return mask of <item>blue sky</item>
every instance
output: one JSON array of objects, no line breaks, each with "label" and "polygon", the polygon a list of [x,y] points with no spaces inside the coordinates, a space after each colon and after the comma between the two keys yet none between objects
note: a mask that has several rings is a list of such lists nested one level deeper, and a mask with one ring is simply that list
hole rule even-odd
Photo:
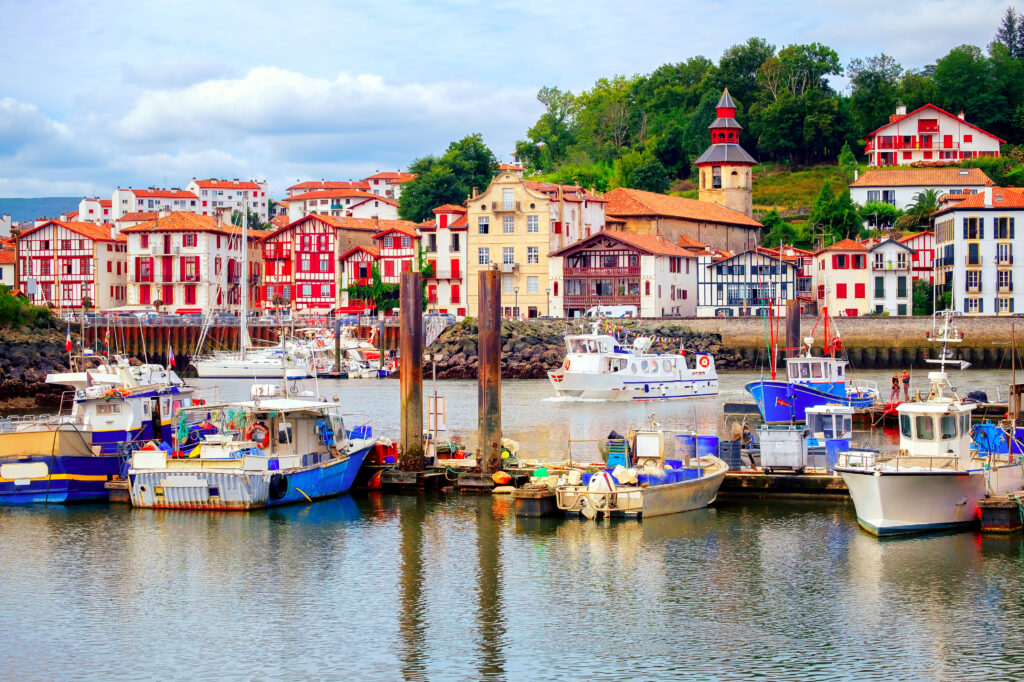
[{"label": "blue sky", "polygon": [[173,0],[161,2],[0,0],[5,27],[0,47],[0,196],[109,195],[116,186],[183,186],[193,177],[266,178],[277,195],[298,179],[347,179],[404,167],[416,157],[441,152],[451,140],[479,131],[502,161],[542,111],[534,96],[544,84],[579,91],[605,75],[647,73],[659,65],[702,54],[716,60],[726,48],[757,34],[776,45],[820,41],[838,50],[843,63],[885,51],[907,68],[921,67],[960,43],[988,44],[1007,5],[1006,0],[963,2],[924,0],[796,3],[762,0],[634,2],[525,0],[478,3],[458,0],[360,2],[308,0],[295,3]]}]

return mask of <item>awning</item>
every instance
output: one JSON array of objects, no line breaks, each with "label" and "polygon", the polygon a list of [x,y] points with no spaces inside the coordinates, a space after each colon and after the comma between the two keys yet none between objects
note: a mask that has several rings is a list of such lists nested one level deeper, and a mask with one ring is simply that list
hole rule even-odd
[{"label": "awning", "polygon": [[203,308],[179,308],[175,310],[175,314],[203,314]]},{"label": "awning", "polygon": [[365,306],[340,306],[334,309],[335,314],[361,314],[365,313],[369,309]]}]

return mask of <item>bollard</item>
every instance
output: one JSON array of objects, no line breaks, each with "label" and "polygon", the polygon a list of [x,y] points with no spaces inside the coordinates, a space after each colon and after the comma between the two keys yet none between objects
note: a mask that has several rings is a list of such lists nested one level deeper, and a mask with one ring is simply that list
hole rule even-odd
[{"label": "bollard", "polygon": [[482,474],[492,474],[502,469],[501,452],[501,320],[500,273],[494,269],[479,272],[478,350],[479,364],[478,402],[479,464]]},{"label": "bollard", "polygon": [[422,386],[423,326],[422,311],[422,275],[418,272],[402,272],[400,284],[400,320],[401,324],[399,362],[401,405],[401,440],[399,458],[399,469],[403,471],[423,471],[425,466],[423,454],[423,409]]}]

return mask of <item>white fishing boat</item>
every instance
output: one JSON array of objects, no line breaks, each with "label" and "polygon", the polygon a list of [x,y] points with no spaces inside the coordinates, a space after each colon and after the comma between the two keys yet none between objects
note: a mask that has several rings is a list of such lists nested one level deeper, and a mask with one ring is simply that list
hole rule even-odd
[{"label": "white fishing boat", "polygon": [[[582,474],[578,471],[569,472],[565,482],[556,488],[556,504],[560,510],[593,518],[600,516],[624,516],[646,518],[689,511],[706,507],[715,500],[728,468],[723,460],[711,454],[683,455],[677,460],[665,457],[665,452],[675,452],[675,433],[658,429],[636,431],[635,438],[621,444],[626,448],[625,461],[628,466],[619,465],[611,472],[606,470],[591,474]],[[610,457],[609,465],[616,461]]]},{"label": "white fishing boat", "polygon": [[949,364],[965,367],[968,363],[953,360],[948,346],[962,341],[963,335],[954,327],[952,315],[947,312],[936,315],[937,330],[928,337],[944,345],[939,359],[929,361],[939,364],[939,371],[929,372],[930,392],[926,401],[901,403],[897,408],[900,426],[900,450],[895,454],[841,452],[836,470],[846,483],[855,506],[859,524],[868,531],[879,536],[970,528],[978,523],[978,501],[988,495],[1001,495],[1024,488],[1020,455],[1010,451],[1005,453],[981,452],[971,443],[971,413],[977,405],[962,398],[950,383],[944,367]]},{"label": "white fishing boat", "polygon": [[650,353],[652,338],[639,335],[629,347],[621,345],[615,337],[598,332],[601,321],[596,321],[591,334],[566,336],[567,355],[561,367],[547,374],[557,396],[587,399],[614,400],[659,400],[717,395],[719,386],[714,359],[710,354],[681,351],[677,354]]}]

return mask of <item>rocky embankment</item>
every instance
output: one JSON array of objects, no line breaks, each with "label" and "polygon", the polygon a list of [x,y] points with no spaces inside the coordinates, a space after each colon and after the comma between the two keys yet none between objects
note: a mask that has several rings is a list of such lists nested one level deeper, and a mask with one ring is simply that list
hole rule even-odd
[{"label": "rocky embankment", "polygon": [[64,332],[56,329],[9,328],[0,328],[0,409],[5,410],[31,409],[37,407],[51,407],[59,405],[61,394],[65,387],[49,385],[44,382],[48,373],[66,371],[68,366]]},{"label": "rocky embankment", "polygon": [[[507,321],[502,324],[502,376],[506,378],[545,378],[547,372],[556,368],[563,362],[566,354],[564,335],[590,332],[590,326],[561,320],[531,320],[525,322]],[[652,352],[675,353],[681,346],[687,350],[713,353],[718,369],[740,369],[752,367],[752,363],[739,352],[722,348],[720,334],[693,332],[683,323],[646,322],[635,320],[616,320],[612,323],[620,330],[612,332],[629,344],[637,334],[643,334],[653,338]],[[437,357],[437,378],[458,379],[472,379],[477,377],[479,362],[477,352],[478,330],[475,318],[467,318],[462,322],[450,327],[437,338],[427,351]]]}]

